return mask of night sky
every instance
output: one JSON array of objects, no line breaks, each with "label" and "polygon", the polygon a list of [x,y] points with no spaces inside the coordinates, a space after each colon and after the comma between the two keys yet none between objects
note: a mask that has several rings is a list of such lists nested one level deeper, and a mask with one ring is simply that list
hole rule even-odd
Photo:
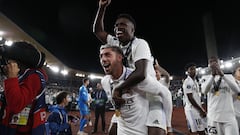
[{"label": "night sky", "polygon": [[[136,32],[136,36],[144,39],[150,44],[154,57],[158,59],[160,65],[166,69],[172,75],[180,75],[184,74],[184,65],[189,62],[194,62],[200,66],[207,66],[207,56],[203,25],[203,17],[207,14],[211,14],[214,26],[215,37],[217,45],[219,58],[226,60],[232,57],[240,57],[240,9],[237,1],[225,0],[216,1],[202,0],[197,1],[195,0],[188,1],[180,0],[156,1],[150,0],[146,1],[134,0],[112,0],[111,4],[107,9],[105,20],[105,30],[111,33],[113,32],[113,27],[116,16],[120,13],[129,13],[134,17],[137,23]],[[88,72],[104,73],[100,65],[98,56],[100,41],[96,38],[92,32],[92,26],[98,6],[98,0],[77,1],[71,0],[61,1],[41,0],[0,0],[0,11],[10,19],[42,45],[65,64],[69,67]]]}]

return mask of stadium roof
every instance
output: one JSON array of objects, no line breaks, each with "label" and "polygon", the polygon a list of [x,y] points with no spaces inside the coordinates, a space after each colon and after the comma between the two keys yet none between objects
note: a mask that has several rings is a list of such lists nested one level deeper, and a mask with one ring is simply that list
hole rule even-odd
[{"label": "stadium roof", "polygon": [[[72,73],[76,74],[76,73],[88,75],[92,73],[85,72],[70,68],[66,65],[63,63],[40,44],[29,35],[25,32],[13,22],[2,13],[0,11],[0,31],[4,33],[1,35],[0,36],[4,37],[6,40],[19,41],[21,40],[30,42],[31,43],[37,48],[41,51],[45,53],[46,55],[46,61],[47,65],[53,66],[57,66],[61,68],[62,69],[67,70],[71,73],[74,74]],[[96,74],[96,75],[100,75],[101,76],[100,74]]]}]

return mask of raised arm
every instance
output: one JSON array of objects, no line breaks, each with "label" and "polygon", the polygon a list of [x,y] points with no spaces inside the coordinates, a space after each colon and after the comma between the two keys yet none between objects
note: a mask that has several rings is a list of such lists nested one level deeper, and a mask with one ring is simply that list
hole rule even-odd
[{"label": "raised arm", "polygon": [[235,93],[240,93],[240,89],[237,84],[233,76],[231,75],[224,75],[223,78],[224,81],[228,84],[232,91],[237,92]]},{"label": "raised arm", "polygon": [[168,70],[166,70],[162,67],[160,66],[157,60],[155,60],[155,65],[154,65],[156,69],[160,71],[161,75],[165,78],[165,83],[169,85],[170,81],[170,74],[166,71]]},{"label": "raised arm", "polygon": [[104,18],[106,9],[109,4],[110,4],[111,0],[99,0],[99,5],[96,15],[93,26],[93,32],[96,36],[103,44],[107,43],[107,37],[108,33],[104,30]]},{"label": "raised arm", "polygon": [[205,79],[207,80],[203,79],[206,81],[203,81],[202,86],[202,92],[203,94],[207,94],[209,92],[214,80],[214,77],[211,75],[210,75]]},{"label": "raised arm", "polygon": [[143,59],[139,60],[135,63],[136,68],[126,79],[123,83],[120,84],[122,85],[117,85],[119,86],[115,88],[115,90],[120,91],[124,89],[127,90],[125,89],[130,89],[132,87],[136,86],[137,84],[145,79],[146,75],[147,60]]}]

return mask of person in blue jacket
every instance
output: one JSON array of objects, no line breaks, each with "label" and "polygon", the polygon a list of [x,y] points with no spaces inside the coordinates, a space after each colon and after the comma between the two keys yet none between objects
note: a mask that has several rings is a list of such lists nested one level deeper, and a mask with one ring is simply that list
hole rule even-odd
[{"label": "person in blue jacket", "polygon": [[72,135],[71,126],[71,122],[72,121],[68,120],[68,115],[67,111],[65,107],[68,105],[69,101],[69,93],[65,91],[62,91],[57,94],[56,99],[57,104],[49,108],[50,113],[51,112],[47,120],[48,124],[49,124],[50,134],[53,135]]}]

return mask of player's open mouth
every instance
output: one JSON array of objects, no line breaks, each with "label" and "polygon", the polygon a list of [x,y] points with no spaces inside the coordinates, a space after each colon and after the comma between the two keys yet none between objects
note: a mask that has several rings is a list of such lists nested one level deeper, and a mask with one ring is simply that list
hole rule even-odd
[{"label": "player's open mouth", "polygon": [[103,64],[103,66],[106,70],[107,69],[110,67],[110,64]]},{"label": "player's open mouth", "polygon": [[116,32],[116,37],[124,36],[123,35],[123,31],[121,30],[116,30],[115,34]]}]

